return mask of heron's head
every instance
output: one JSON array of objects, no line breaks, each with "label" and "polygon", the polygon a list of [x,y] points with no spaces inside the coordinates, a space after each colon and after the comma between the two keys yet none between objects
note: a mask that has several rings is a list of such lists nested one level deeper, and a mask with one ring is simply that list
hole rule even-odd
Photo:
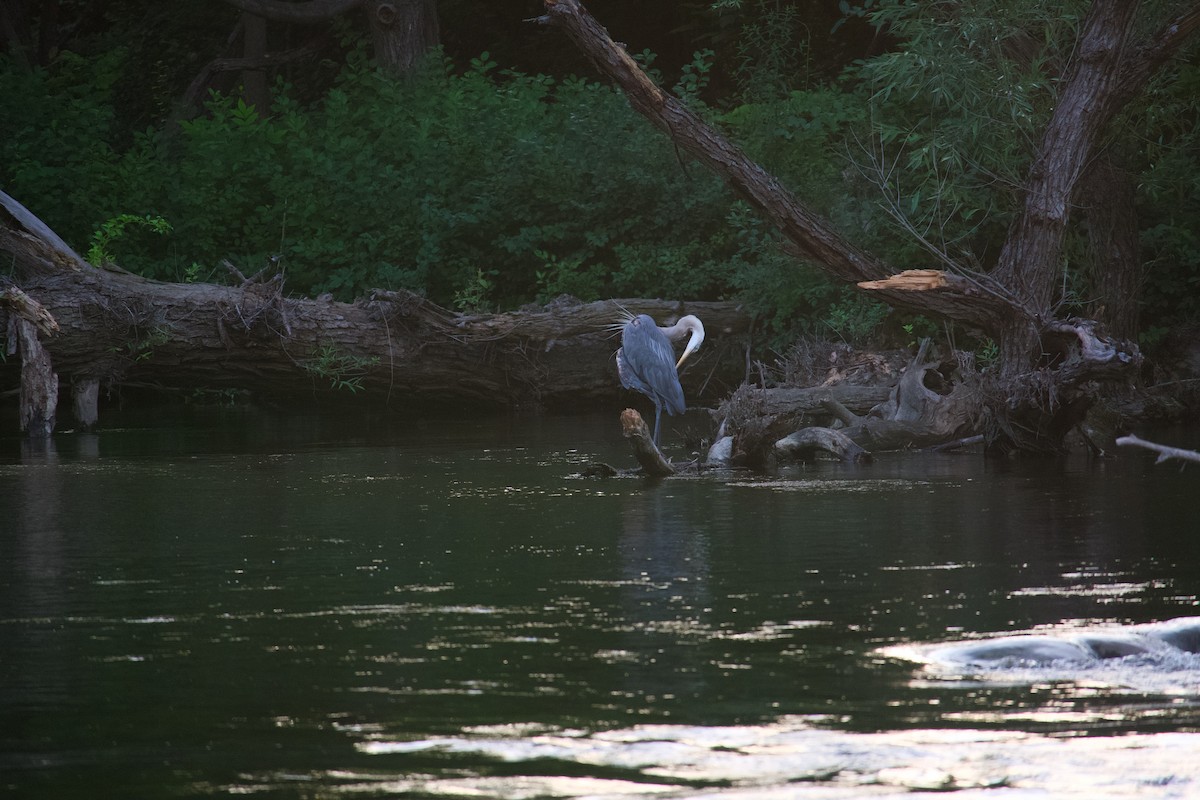
[{"label": "heron's head", "polygon": [[676,364],[677,370],[688,357],[700,347],[705,337],[705,331],[703,325],[699,319],[692,315],[686,315],[679,320],[674,327],[690,334],[683,353]]}]

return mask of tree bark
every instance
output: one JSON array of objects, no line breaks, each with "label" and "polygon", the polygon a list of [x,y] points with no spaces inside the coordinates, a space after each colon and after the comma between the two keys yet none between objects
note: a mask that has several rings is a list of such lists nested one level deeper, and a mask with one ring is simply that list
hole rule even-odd
[{"label": "tree bark", "polygon": [[1135,339],[1139,330],[1140,286],[1144,276],[1141,262],[1137,212],[1135,201],[1135,177],[1116,165],[1114,153],[1104,152],[1098,156],[1083,178],[1080,204],[1083,212],[1088,245],[1089,268],[1087,274],[1085,303],[1090,316],[1105,324],[1110,335],[1124,339]]},{"label": "tree bark", "polygon": [[365,0],[364,9],[370,21],[375,58],[386,71],[398,75],[410,74],[429,51],[438,46],[440,38],[436,4],[436,0]]},{"label": "tree bark", "polygon": [[19,401],[19,427],[29,438],[47,438],[55,428],[59,382],[51,364],[51,358],[40,340],[36,326],[26,319],[15,316],[8,321],[9,354],[19,354],[21,363]]}]

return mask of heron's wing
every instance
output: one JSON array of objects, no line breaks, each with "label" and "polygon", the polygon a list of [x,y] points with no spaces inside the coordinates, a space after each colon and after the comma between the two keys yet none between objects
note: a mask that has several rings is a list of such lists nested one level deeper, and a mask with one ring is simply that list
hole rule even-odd
[{"label": "heron's wing", "polygon": [[675,365],[673,349],[668,339],[649,317],[642,315],[629,322],[623,330],[622,339],[623,347],[618,351],[617,362],[619,375],[623,385],[647,395],[670,414],[682,414],[686,406]]},{"label": "heron's wing", "polygon": [[650,388],[639,377],[625,359],[624,354],[624,348],[619,348],[616,354],[616,362],[620,381],[623,387],[640,392],[649,396],[651,392]]}]

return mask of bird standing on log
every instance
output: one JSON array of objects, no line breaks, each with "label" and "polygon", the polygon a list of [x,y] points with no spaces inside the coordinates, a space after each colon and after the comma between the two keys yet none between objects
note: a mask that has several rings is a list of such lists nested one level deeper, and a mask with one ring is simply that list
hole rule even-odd
[{"label": "bird standing on log", "polygon": [[[616,353],[618,373],[623,386],[648,396],[655,403],[654,445],[659,446],[661,413],[664,409],[671,415],[681,414],[687,409],[677,370],[683,363],[703,342],[705,335],[703,324],[694,315],[686,315],[670,327],[658,327],[650,316],[644,315],[629,315],[622,328],[622,346]],[[672,342],[691,334],[681,357],[675,362]]]}]

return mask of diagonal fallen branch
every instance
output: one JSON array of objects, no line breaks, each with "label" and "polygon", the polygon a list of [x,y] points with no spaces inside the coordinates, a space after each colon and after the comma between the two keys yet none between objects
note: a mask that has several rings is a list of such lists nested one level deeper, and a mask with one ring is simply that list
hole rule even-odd
[{"label": "diagonal fallen branch", "polygon": [[1156,464],[1172,459],[1177,459],[1200,463],[1200,452],[1171,447],[1150,442],[1133,435],[1128,435],[1116,439],[1116,444],[1123,446],[1135,446],[1151,450],[1159,453]]}]

